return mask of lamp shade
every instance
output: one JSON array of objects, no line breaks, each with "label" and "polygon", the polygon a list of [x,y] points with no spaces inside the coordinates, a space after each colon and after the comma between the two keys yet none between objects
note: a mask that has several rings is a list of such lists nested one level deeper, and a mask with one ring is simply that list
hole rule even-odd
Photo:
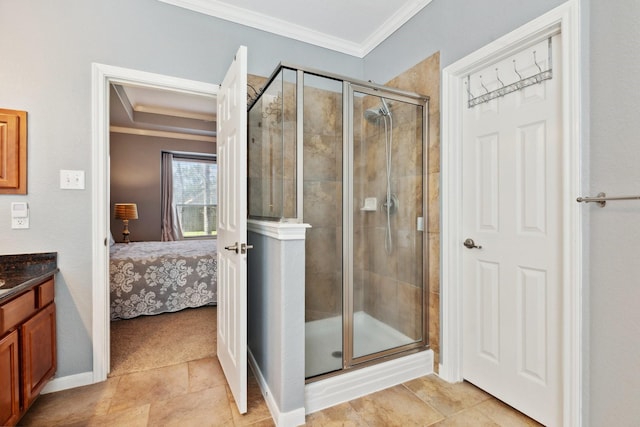
[{"label": "lamp shade", "polygon": [[114,213],[115,219],[127,220],[134,219],[138,219],[137,205],[134,203],[115,203],[114,206]]}]

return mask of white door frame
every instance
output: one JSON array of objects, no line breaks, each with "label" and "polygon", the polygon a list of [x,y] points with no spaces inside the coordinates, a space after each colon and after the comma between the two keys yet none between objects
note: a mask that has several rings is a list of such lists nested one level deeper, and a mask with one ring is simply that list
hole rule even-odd
[{"label": "white door frame", "polygon": [[110,294],[108,261],[109,255],[107,242],[109,238],[110,221],[109,188],[110,184],[109,173],[109,88],[111,83],[159,88],[211,97],[214,104],[219,85],[101,64],[93,62],[92,67],[92,228],[92,313],[93,383],[106,380],[110,367]]},{"label": "white door frame", "polygon": [[440,377],[451,382],[462,381],[462,240],[462,165],[461,112],[466,106],[462,100],[465,92],[464,83],[466,76],[514,53],[533,41],[560,31],[562,42],[562,75],[553,77],[562,79],[562,135],[563,147],[561,155],[562,173],[562,258],[562,367],[563,425],[572,426],[582,425],[582,395],[582,224],[580,208],[575,200],[581,192],[581,96],[579,0],[569,1],[445,68],[442,73],[442,167],[441,174],[442,226],[441,321],[442,327]]}]

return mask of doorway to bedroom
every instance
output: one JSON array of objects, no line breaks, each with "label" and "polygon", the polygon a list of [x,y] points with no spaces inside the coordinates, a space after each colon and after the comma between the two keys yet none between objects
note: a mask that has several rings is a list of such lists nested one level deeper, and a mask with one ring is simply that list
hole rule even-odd
[{"label": "doorway to bedroom", "polygon": [[[109,137],[108,146],[109,168],[108,222],[110,230],[109,263],[110,377],[203,359],[216,359],[216,251],[217,177],[215,121],[217,102],[209,95],[187,93],[169,88],[150,87],[126,82],[109,84]],[[121,214],[122,205],[134,213]]]}]

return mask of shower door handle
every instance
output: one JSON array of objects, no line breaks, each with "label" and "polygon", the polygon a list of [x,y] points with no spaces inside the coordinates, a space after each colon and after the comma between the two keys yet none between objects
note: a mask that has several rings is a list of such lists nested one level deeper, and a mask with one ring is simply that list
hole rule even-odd
[{"label": "shower door handle", "polygon": [[482,249],[482,246],[476,245],[472,238],[467,238],[463,243],[466,248],[471,249],[475,248],[480,249]]}]

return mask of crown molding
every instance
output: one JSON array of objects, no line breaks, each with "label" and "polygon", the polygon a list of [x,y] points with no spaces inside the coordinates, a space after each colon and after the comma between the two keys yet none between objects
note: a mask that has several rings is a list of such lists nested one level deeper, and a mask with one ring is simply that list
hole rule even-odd
[{"label": "crown molding", "polygon": [[423,8],[433,0],[413,0],[405,7],[399,10],[374,31],[361,43],[338,37],[286,21],[216,0],[158,0],[158,1],[219,18],[282,36],[361,58],[370,52]]},{"label": "crown molding", "polygon": [[364,57],[390,36],[425,7],[433,1],[431,0],[415,0],[388,18],[385,22],[367,37],[361,46],[362,53],[360,57]]},{"label": "crown molding", "polygon": [[214,143],[216,143],[216,136],[210,136],[176,132],[162,131],[147,129],[118,126],[110,126],[108,131],[115,133],[127,134],[141,136],[145,136],[161,138],[167,138],[184,140],[199,141]]}]

